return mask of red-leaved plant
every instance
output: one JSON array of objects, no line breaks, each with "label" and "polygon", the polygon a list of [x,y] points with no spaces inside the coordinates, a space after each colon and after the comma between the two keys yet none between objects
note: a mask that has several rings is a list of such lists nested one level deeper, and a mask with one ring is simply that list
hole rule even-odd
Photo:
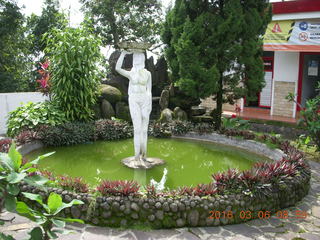
[{"label": "red-leaved plant", "polygon": [[47,60],[43,63],[39,63],[40,66],[39,67],[37,70],[40,76],[40,78],[36,80],[39,84],[39,88],[38,86],[39,91],[43,93],[43,95],[47,96],[50,95],[50,87],[51,89],[50,82],[50,74],[48,70],[49,65],[49,61]]},{"label": "red-leaved plant", "polygon": [[12,143],[12,139],[8,138],[4,139],[1,139],[0,142],[0,152],[7,153],[8,153],[8,151]]},{"label": "red-leaved plant", "polygon": [[113,181],[103,180],[97,188],[97,192],[98,191],[103,195],[107,196],[109,195],[126,196],[133,195],[138,195],[138,193],[140,186],[137,182],[133,181],[121,180]]}]

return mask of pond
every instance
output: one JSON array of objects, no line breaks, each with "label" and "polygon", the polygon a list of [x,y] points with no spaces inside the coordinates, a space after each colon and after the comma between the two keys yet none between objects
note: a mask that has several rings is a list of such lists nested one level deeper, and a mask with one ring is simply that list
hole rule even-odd
[{"label": "pond", "polygon": [[57,152],[51,156],[40,161],[39,165],[40,169],[50,171],[57,175],[64,174],[74,177],[83,177],[87,183],[93,186],[97,184],[99,180],[135,180],[142,184],[149,184],[151,179],[159,182],[163,175],[164,168],[168,169],[167,180],[165,186],[172,189],[181,186],[194,186],[200,183],[209,183],[212,179],[211,174],[221,171],[225,171],[229,168],[236,168],[240,170],[250,169],[255,162],[260,161],[268,161],[265,157],[232,147],[209,142],[179,139],[162,139],[150,138],[148,141],[148,157],[156,157],[165,160],[166,164],[147,170],[136,170],[125,167],[121,162],[122,159],[133,155],[133,139],[117,141],[99,141],[91,143],[72,146],[60,147],[48,147],[37,150],[25,156],[31,160],[39,155],[53,151]]}]

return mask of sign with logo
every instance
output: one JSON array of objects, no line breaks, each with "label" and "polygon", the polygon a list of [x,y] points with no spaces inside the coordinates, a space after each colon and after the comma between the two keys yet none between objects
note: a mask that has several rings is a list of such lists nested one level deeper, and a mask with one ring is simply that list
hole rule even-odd
[{"label": "sign with logo", "polygon": [[263,47],[265,51],[309,51],[320,52],[320,20],[316,21],[308,21],[310,20],[300,21],[286,20],[284,21],[273,21],[269,24],[266,32],[264,36],[264,43]]}]

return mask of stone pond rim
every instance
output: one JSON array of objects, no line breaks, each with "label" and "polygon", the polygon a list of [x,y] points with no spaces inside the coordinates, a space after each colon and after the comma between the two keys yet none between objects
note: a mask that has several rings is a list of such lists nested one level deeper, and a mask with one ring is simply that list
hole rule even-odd
[{"label": "stone pond rim", "polygon": [[[100,226],[123,227],[129,227],[142,224],[147,227],[158,228],[193,227],[215,226],[240,223],[254,218],[240,218],[240,212],[247,211],[254,213],[261,211],[271,211],[271,213],[275,213],[279,210],[295,205],[299,201],[308,193],[310,186],[310,169],[307,167],[299,170],[298,174],[284,180],[281,187],[274,186],[267,195],[260,195],[251,196],[242,192],[240,193],[226,193],[222,195],[217,194],[212,196],[201,197],[197,196],[179,196],[166,198],[162,196],[151,197],[141,196],[96,196],[86,193],[78,193],[67,191],[62,189],[49,187],[48,193],[24,183],[21,187],[21,191],[39,193],[45,197],[52,191],[62,195],[63,200],[68,202],[72,199],[80,199],[86,204],[82,205],[74,206],[71,210],[65,209],[61,216],[66,217],[80,218],[91,224]],[[210,212],[215,210],[220,212],[227,211],[233,211],[233,218],[209,218]],[[20,152],[28,152],[25,146],[21,146]],[[272,157],[278,159],[280,152],[278,152]],[[29,151],[34,148],[29,144]],[[243,142],[255,142],[253,141],[240,141]],[[37,147],[41,147],[40,143]]]}]

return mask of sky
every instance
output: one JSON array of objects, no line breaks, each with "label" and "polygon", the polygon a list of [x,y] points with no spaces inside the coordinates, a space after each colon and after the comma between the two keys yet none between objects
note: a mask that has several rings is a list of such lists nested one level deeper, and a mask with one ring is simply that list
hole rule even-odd
[{"label": "sky", "polygon": [[[61,8],[67,11],[70,9],[70,21],[72,26],[76,26],[80,24],[81,23],[83,19],[83,15],[81,11],[80,10],[82,4],[77,0],[60,0],[60,4]],[[22,11],[24,14],[28,16],[35,12],[35,14],[40,16],[43,3],[43,0],[17,0],[17,2],[20,7],[24,6],[25,7]],[[169,6],[169,4],[174,0],[162,0],[162,2],[165,7]]]}]

